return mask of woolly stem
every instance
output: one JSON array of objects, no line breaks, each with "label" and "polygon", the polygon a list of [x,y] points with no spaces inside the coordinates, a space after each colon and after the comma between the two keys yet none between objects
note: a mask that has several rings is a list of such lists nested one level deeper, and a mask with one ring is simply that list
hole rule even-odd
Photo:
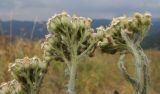
[{"label": "woolly stem", "polygon": [[72,53],[71,56],[72,57],[71,60],[71,67],[69,75],[69,79],[68,88],[68,93],[71,94],[76,94],[75,88],[76,78],[77,66],[78,62],[77,58],[77,54],[76,50],[77,52],[77,47],[73,45],[72,48],[73,46],[71,53]]},{"label": "woolly stem", "polygon": [[42,73],[42,75],[39,79],[39,81],[37,85],[37,94],[41,93],[40,92],[40,89],[43,82],[44,78],[48,71],[48,68],[50,64],[51,60],[50,61],[46,61],[46,68]]},{"label": "woolly stem", "polygon": [[122,74],[126,80],[130,82],[133,86],[136,86],[136,82],[137,83],[135,79],[136,78],[131,77],[127,71],[124,65],[125,52],[124,54],[123,52],[120,56],[118,63],[118,66]]},{"label": "woolly stem", "polygon": [[149,85],[150,81],[149,67],[149,61],[147,57],[143,51],[143,50],[141,47],[139,51],[140,52],[142,59],[143,63],[144,61],[143,68],[143,74],[144,77],[143,80],[144,78],[143,83],[142,93],[140,94],[147,94],[147,89]]},{"label": "woolly stem", "polygon": [[69,80],[68,89],[69,94],[76,94],[75,87],[76,77],[77,63],[79,62],[76,62],[75,58],[72,62],[72,64],[70,72],[70,76]]},{"label": "woolly stem", "polygon": [[[147,57],[144,53],[143,50],[138,46],[140,45],[135,45],[133,41],[131,40],[130,39],[125,32],[126,31],[122,31],[121,33],[122,37],[125,41],[128,47],[128,49],[133,55],[135,59],[134,65],[135,63],[135,69],[136,79],[133,79],[128,73],[124,65],[124,59],[125,55],[124,54],[126,53],[123,53],[120,57],[118,65],[119,63],[119,67],[125,79],[131,83],[135,90],[136,94],[147,94],[147,89],[149,82],[149,69],[148,62],[149,62]],[[143,86],[142,83],[142,73],[143,75]]]}]

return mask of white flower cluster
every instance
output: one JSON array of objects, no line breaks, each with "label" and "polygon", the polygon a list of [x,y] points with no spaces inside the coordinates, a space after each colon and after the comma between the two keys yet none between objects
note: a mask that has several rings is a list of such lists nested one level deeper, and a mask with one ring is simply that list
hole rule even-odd
[{"label": "white flower cluster", "polygon": [[22,92],[22,88],[21,85],[15,80],[11,80],[13,81],[10,81],[6,83],[2,83],[0,86],[0,94],[20,94],[21,90]]},{"label": "white flower cluster", "polygon": [[[151,24],[151,15],[148,13],[141,14],[139,13],[135,13],[133,17],[121,16],[123,17],[113,18],[113,19],[109,27],[103,28],[105,27],[101,27],[97,29],[97,37],[100,37],[100,41],[98,42],[98,46],[100,46],[101,47],[103,51],[113,54],[118,51],[120,51],[126,49],[125,42],[122,38],[121,36],[121,32],[124,31],[125,31],[128,36],[133,40],[137,40],[140,41],[141,42],[145,36]],[[133,35],[137,34],[139,36],[138,39]]]},{"label": "white flower cluster", "polygon": [[23,59],[16,59],[15,63],[9,65],[9,70],[15,79],[21,82],[23,82],[22,78],[23,79],[25,80],[24,83],[27,79],[31,79],[33,78],[29,78],[27,77],[32,77],[34,78],[36,75],[40,77],[41,76],[41,72],[46,69],[46,63],[42,62],[39,58],[35,57],[31,58],[26,57]]},{"label": "white flower cluster", "polygon": [[89,28],[89,30],[91,25],[92,19],[90,18],[81,17],[73,16],[73,17],[68,14],[69,13],[63,12],[62,13],[56,14],[48,20],[47,27],[49,32],[56,34],[60,34],[59,33],[63,34],[71,32],[73,35],[73,31],[74,32],[80,29],[84,29]]},{"label": "white flower cluster", "polygon": [[90,37],[92,37],[92,33],[94,32],[91,26],[92,19],[83,17],[71,16],[66,13],[67,12],[63,12],[58,14],[57,14],[52,17],[48,20],[47,27],[50,34],[46,37],[46,41],[43,45],[42,47],[45,49],[45,55],[47,60],[49,60],[53,59],[63,61],[63,58],[61,58],[65,56],[69,61],[71,58],[71,50],[73,49],[73,45],[76,48],[78,48],[78,52],[77,50],[78,55],[82,53],[83,51],[87,49],[87,48],[91,43],[93,38]]},{"label": "white flower cluster", "polygon": [[42,62],[39,58],[35,57],[31,58],[26,57],[23,59],[16,59],[15,63],[9,65],[9,70],[11,73],[13,77],[13,80],[6,83],[3,83],[0,87],[0,94],[31,94],[29,93],[33,91],[37,92],[38,91],[34,91],[39,89],[37,89],[38,87],[40,82],[40,78],[44,75],[42,75],[44,71],[45,71],[47,66],[46,67],[46,63]]}]

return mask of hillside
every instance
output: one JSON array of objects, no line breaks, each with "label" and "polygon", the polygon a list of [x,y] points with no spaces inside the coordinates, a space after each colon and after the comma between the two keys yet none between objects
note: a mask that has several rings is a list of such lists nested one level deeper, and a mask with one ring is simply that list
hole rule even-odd
[{"label": "hillside", "polygon": [[[114,94],[112,93],[115,89],[121,92],[119,93],[121,94],[133,94],[133,90],[130,84],[127,83],[121,75],[117,66],[117,61],[119,57],[119,53],[114,55],[101,53],[99,49],[98,48],[95,52],[95,56],[91,58],[88,58],[79,64],[78,71],[79,72],[77,76],[77,90],[78,94]],[[10,37],[0,36],[0,66],[4,66],[0,68],[0,83],[8,81],[11,79],[11,75],[8,70],[8,64],[14,62],[16,58],[22,58],[26,56],[30,57],[37,56],[41,58],[42,58],[43,52],[41,48],[41,46],[42,40],[34,41],[24,40],[18,39],[14,42],[13,42],[11,46],[9,38]],[[39,94],[66,94],[65,92],[67,81],[65,78],[66,77],[65,72],[65,66],[66,65],[61,62],[55,62],[51,64],[51,65],[48,72],[45,77],[44,82],[41,89],[41,93]],[[160,69],[160,51],[154,50],[146,50],[145,52],[150,60],[152,61],[150,62],[151,68],[151,84],[150,89],[148,94],[160,94],[160,88],[159,90],[160,84],[160,77],[159,73]],[[130,55],[127,55],[126,62],[126,66],[130,73],[131,72],[133,71],[132,58]]]},{"label": "hillside", "polygon": [[[47,34],[46,22],[45,21],[41,22],[37,22],[36,25],[34,22],[30,21],[19,21],[13,20],[12,22],[10,21],[0,21],[0,34],[9,35],[10,35],[10,28],[12,31],[12,35],[18,37],[27,38],[29,38],[34,37],[32,38],[37,39],[44,38],[45,34]],[[160,40],[159,42],[160,38],[159,36],[160,34],[160,20],[158,19],[153,19],[152,22],[152,24],[148,34],[142,44],[143,48],[150,49],[148,48],[160,49]],[[103,19],[96,19],[94,20],[93,21],[92,26],[94,29],[99,26],[102,25],[104,26],[109,25],[110,21],[111,20]]]}]

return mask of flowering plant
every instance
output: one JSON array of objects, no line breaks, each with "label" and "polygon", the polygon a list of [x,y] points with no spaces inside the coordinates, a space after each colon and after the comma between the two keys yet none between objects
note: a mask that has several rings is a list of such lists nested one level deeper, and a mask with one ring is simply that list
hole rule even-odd
[{"label": "flowering plant", "polygon": [[43,72],[46,68],[46,63],[42,62],[39,58],[35,57],[31,58],[26,57],[23,59],[16,59],[15,63],[9,65],[9,71],[10,71],[12,75],[14,80],[11,81],[7,83],[1,85],[0,88],[0,92],[4,92],[0,94],[9,94],[7,93],[12,94],[38,94],[40,88],[39,88],[41,83],[39,77],[40,79],[42,75],[43,77]]},{"label": "flowering plant", "polygon": [[[117,52],[120,52],[120,58],[118,62],[119,69],[120,69],[122,74],[127,81],[131,83],[131,84],[135,90],[136,94],[146,94],[149,83],[150,78],[149,77],[149,61],[147,57],[144,53],[142,48],[141,48],[140,44],[146,35],[146,33],[148,30],[151,24],[151,15],[148,13],[143,14],[137,13],[135,13],[133,17],[126,17],[126,16],[115,18],[112,21],[110,26],[105,28],[103,27],[99,27],[97,30],[97,37],[101,38],[100,39],[99,43],[98,41],[98,46],[103,50],[101,51],[108,53],[113,54]],[[135,77],[130,76],[125,67],[124,62],[125,55],[126,53],[130,53],[134,56],[135,62],[134,61],[135,69]]]},{"label": "flowering plant", "polygon": [[[43,79],[47,71],[47,68],[52,61],[57,62],[55,61],[60,61],[66,64],[67,68],[67,73],[69,76],[68,89],[67,93],[72,94],[77,94],[75,89],[76,85],[76,77],[78,65],[81,61],[83,59],[88,56],[92,56],[94,51],[97,46],[101,48],[102,52],[111,54],[115,54],[116,52],[120,52],[120,57],[118,63],[119,68],[123,76],[127,81],[131,83],[131,84],[135,90],[136,94],[146,94],[149,83],[149,61],[147,57],[144,53],[142,48],[141,48],[140,44],[146,35],[151,23],[151,15],[148,13],[143,14],[135,13],[133,17],[122,16],[122,17],[115,18],[114,17],[109,27],[98,27],[96,32],[91,28],[91,24],[92,20],[89,18],[79,17],[75,16],[71,16],[65,12],[57,14],[52,17],[48,20],[47,26],[49,33],[46,37],[46,41],[42,45],[44,52],[44,59],[43,61],[36,57],[30,58],[26,57],[23,59],[17,59],[14,63],[9,65],[9,70],[13,76],[13,80],[3,84],[0,87],[0,94],[39,94],[40,87]],[[124,58],[127,53],[131,53],[135,60],[134,65],[135,63],[135,77],[130,76],[124,64]],[[118,94],[118,91],[115,91],[114,94]]]},{"label": "flowering plant", "polygon": [[99,40],[98,44],[102,49],[104,51],[108,53],[115,54],[113,53],[119,52],[125,50],[129,49],[127,48],[125,40],[123,38],[121,33],[124,31],[127,35],[129,38],[129,39],[133,40],[134,44],[138,46],[139,46],[141,42],[144,38],[145,37],[148,30],[150,26],[151,22],[151,15],[149,13],[145,13],[144,15],[139,13],[135,13],[133,17],[121,16],[123,17],[113,18],[113,19],[109,27],[103,28],[105,27],[101,27],[97,28],[97,35],[100,36],[100,42]]},{"label": "flowering plant", "polygon": [[43,46],[45,50],[45,56],[48,61],[53,60],[58,60],[64,62],[67,66],[68,73],[69,75],[69,79],[68,90],[69,94],[75,94],[75,80],[76,76],[77,66],[81,59],[85,58],[85,56],[91,55],[95,49],[96,41],[93,37],[92,39],[93,28],[92,30],[91,25],[92,20],[89,18],[88,18],[73,16],[68,15],[66,12],[64,12],[55,15],[49,19],[47,24],[48,30],[50,34],[47,36],[46,41]]}]

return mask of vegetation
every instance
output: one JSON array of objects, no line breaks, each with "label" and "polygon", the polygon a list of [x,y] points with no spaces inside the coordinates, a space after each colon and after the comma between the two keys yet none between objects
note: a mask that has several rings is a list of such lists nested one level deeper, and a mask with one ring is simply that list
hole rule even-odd
[{"label": "vegetation", "polygon": [[[118,57],[117,61],[109,54],[116,54],[113,56],[117,57],[119,55],[115,52],[119,52],[121,54],[119,62],[119,67],[123,75],[127,81],[129,81],[134,88],[136,94],[146,94],[149,81],[148,60],[140,46],[140,44],[144,37],[150,25],[150,15],[146,13],[145,15],[137,14],[131,18],[126,17],[118,18],[112,22],[110,26],[106,28],[102,27],[97,29],[97,33],[94,33],[90,26],[91,20],[87,18],[71,16],[65,13],[62,13],[55,16],[49,20],[48,25],[48,29],[50,33],[47,37],[42,47],[44,50],[44,56],[39,49],[39,56],[42,60],[36,57],[32,58],[28,58],[20,59],[14,63],[10,67],[10,71],[13,76],[12,80],[5,84],[2,84],[0,88],[2,94],[33,94],[44,93],[43,89],[45,90],[42,85],[47,84],[47,77],[45,77],[48,68],[48,73],[53,72],[50,76],[54,78],[58,79],[58,81],[52,79],[48,80],[53,82],[49,84],[55,86],[50,90],[54,91],[50,94],[62,94],[66,92],[62,90],[68,81],[63,78],[69,78],[69,83],[67,86],[69,94],[83,93],[88,94],[94,93],[99,94],[99,93],[104,94],[112,93],[111,90],[115,89],[114,94],[120,93],[128,94],[125,92],[128,88],[132,91],[129,85],[125,87],[125,89],[121,91],[114,87],[118,87],[121,88],[117,83],[113,84],[116,86],[109,88],[110,84],[109,83],[117,81],[120,82],[123,80],[122,79],[118,73],[117,67],[113,67],[112,63],[105,63],[104,60],[109,59],[106,61],[114,62],[113,65],[115,65],[114,63],[118,61]],[[128,53],[132,53],[135,58],[135,73],[136,77],[135,79],[130,76],[134,74],[129,75],[124,64],[124,55],[131,57]],[[116,70],[117,75],[109,75],[110,72]],[[129,72],[133,73],[133,67],[129,67]],[[95,57],[90,58],[86,56],[92,56],[95,50]],[[22,56],[24,53],[22,49],[22,53],[19,58],[23,58],[25,56]],[[100,49],[104,53],[110,53],[105,55],[99,52]],[[6,39],[1,43],[6,46]],[[14,86],[19,86],[18,91]],[[112,67],[105,68],[104,65]],[[60,62],[64,62],[66,65],[61,64]],[[130,62],[127,66],[133,65]],[[8,89],[10,91],[5,92],[3,92]],[[34,51],[38,50],[37,46]],[[53,70],[49,69],[53,66]],[[15,42],[16,47],[18,42]],[[10,43],[9,45],[11,48],[12,46]],[[143,82],[140,80],[144,79]],[[112,57],[108,59],[107,57]],[[20,52],[19,50],[16,52]],[[42,87],[40,91],[41,85]],[[126,61],[129,62],[130,60]],[[108,81],[111,80],[111,82]]]},{"label": "vegetation", "polygon": [[[131,87],[123,78],[117,67],[117,63],[119,56],[118,54],[113,55],[105,53],[101,53],[100,49],[95,50],[95,56],[90,58],[88,58],[81,63],[79,65],[77,79],[76,81],[77,83],[76,89],[78,94],[112,94],[112,90],[113,92],[115,88],[116,89],[122,94],[128,94],[133,93],[133,89]],[[11,45],[10,46],[9,38],[4,36],[0,36],[0,40],[2,45],[0,47],[0,66],[4,66],[0,68],[0,83],[8,81],[12,79],[9,72],[8,71],[8,65],[12,62],[14,62],[16,58],[22,58],[26,56],[31,57],[34,55],[41,57],[43,52],[40,47],[41,45],[41,41],[31,41],[18,39]],[[44,80],[44,82],[40,91],[40,94],[65,94],[65,90],[66,80],[64,79],[65,75],[64,73],[65,69],[63,64],[59,62],[55,62],[51,64]],[[151,68],[150,73],[151,71],[151,83],[149,91],[149,94],[158,94],[160,93],[159,89],[160,85],[160,79],[159,81],[160,76],[159,73],[160,69],[160,65],[159,60],[160,62],[160,52],[157,50],[151,50],[153,49],[145,51],[145,52],[151,61],[150,64]],[[126,55],[126,60],[125,58],[127,70],[131,73],[134,72],[133,67],[134,65],[129,62],[134,61],[131,59],[131,55]]]},{"label": "vegetation", "polygon": [[[149,13],[145,13],[144,15],[137,13],[136,12],[134,16],[129,18],[125,16],[124,17],[114,18],[110,26],[110,27],[105,28],[101,27],[99,30],[103,37],[104,36],[98,44],[102,49],[102,51],[113,54],[117,52],[120,52],[119,67],[122,74],[126,80],[130,82],[135,90],[136,94],[146,94],[149,83],[150,76],[149,73],[149,61],[147,57],[144,53],[140,45],[141,42],[144,38],[148,30],[151,23],[151,16]],[[137,77],[131,77],[129,73],[127,71],[124,64],[124,58],[126,53],[128,53],[132,54],[135,59],[134,61],[135,69],[135,76]],[[142,81],[142,74],[143,76],[143,84]]]}]

